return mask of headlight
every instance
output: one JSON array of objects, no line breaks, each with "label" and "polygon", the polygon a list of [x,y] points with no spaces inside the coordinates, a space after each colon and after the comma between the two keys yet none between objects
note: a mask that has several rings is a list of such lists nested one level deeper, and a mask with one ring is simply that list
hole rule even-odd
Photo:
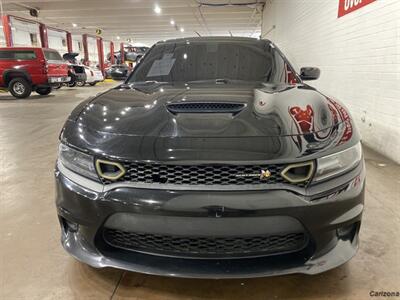
[{"label": "headlight", "polygon": [[317,169],[314,177],[314,181],[320,181],[342,174],[347,172],[354,168],[362,159],[362,149],[360,141],[354,146],[350,148],[340,152],[327,156],[317,159]]},{"label": "headlight", "polygon": [[95,169],[94,160],[93,156],[89,155],[73,149],[63,144],[60,144],[58,158],[62,165],[71,170],[81,175],[92,179],[99,180]]}]

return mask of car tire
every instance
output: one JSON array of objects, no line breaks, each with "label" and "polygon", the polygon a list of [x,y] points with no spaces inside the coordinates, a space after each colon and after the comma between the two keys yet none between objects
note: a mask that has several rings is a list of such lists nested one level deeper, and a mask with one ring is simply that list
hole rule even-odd
[{"label": "car tire", "polygon": [[57,84],[53,86],[53,89],[59,89],[63,86],[61,84]]},{"label": "car tire", "polygon": [[9,84],[9,90],[12,95],[17,98],[25,98],[29,97],[32,91],[32,87],[30,83],[24,78],[20,77],[19,77],[12,79]]},{"label": "car tire", "polygon": [[98,83],[96,82],[92,82],[88,84],[91,86],[94,86]]},{"label": "car tire", "polygon": [[70,83],[72,82],[68,83],[68,87],[74,87],[78,84],[77,83],[75,80],[74,82]]},{"label": "car tire", "polygon": [[85,84],[85,82],[83,81],[77,81],[77,86],[79,87],[83,87]]},{"label": "car tire", "polygon": [[52,89],[51,87],[47,87],[45,88],[40,88],[36,89],[36,92],[41,95],[47,95],[51,93]]}]

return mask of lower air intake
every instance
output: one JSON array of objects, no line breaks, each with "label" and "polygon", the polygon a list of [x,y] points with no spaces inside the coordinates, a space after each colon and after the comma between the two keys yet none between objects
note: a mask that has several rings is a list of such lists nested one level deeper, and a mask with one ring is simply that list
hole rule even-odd
[{"label": "lower air intake", "polygon": [[306,247],[308,240],[307,236],[303,233],[291,233],[279,235],[266,235],[231,237],[204,237],[164,235],[130,232],[106,228],[103,230],[103,239],[110,245],[117,248],[134,251],[139,251],[156,254],[183,257],[193,257],[200,258],[221,257],[225,258],[238,257],[247,257],[268,255],[285,254],[299,251]]}]

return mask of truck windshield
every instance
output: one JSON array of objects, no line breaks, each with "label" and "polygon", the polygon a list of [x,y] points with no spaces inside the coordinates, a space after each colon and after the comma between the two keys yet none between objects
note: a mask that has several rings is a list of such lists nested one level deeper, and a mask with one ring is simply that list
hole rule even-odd
[{"label": "truck windshield", "polygon": [[46,60],[51,61],[61,61],[63,60],[61,56],[57,51],[49,50],[44,50],[44,53]]},{"label": "truck windshield", "polygon": [[207,40],[203,41],[185,41],[173,43],[169,42],[161,43],[152,48],[142,61],[129,79],[129,83],[153,81],[154,82],[197,82],[222,79],[227,82],[250,81],[277,83],[290,83],[296,80],[293,72],[285,60],[270,42],[261,40],[239,41],[214,41]]}]

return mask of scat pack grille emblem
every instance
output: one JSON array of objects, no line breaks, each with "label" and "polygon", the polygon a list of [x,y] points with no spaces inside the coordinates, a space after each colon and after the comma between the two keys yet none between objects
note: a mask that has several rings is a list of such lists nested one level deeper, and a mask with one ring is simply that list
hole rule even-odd
[{"label": "scat pack grille emblem", "polygon": [[271,176],[271,172],[268,170],[261,170],[260,178],[261,180],[263,179],[267,179]]},{"label": "scat pack grille emblem", "polygon": [[265,180],[269,178],[272,174],[271,173],[268,169],[266,170],[261,169],[260,172],[261,173],[257,173],[239,174],[234,175],[237,177],[259,177],[261,181],[262,180]]}]

